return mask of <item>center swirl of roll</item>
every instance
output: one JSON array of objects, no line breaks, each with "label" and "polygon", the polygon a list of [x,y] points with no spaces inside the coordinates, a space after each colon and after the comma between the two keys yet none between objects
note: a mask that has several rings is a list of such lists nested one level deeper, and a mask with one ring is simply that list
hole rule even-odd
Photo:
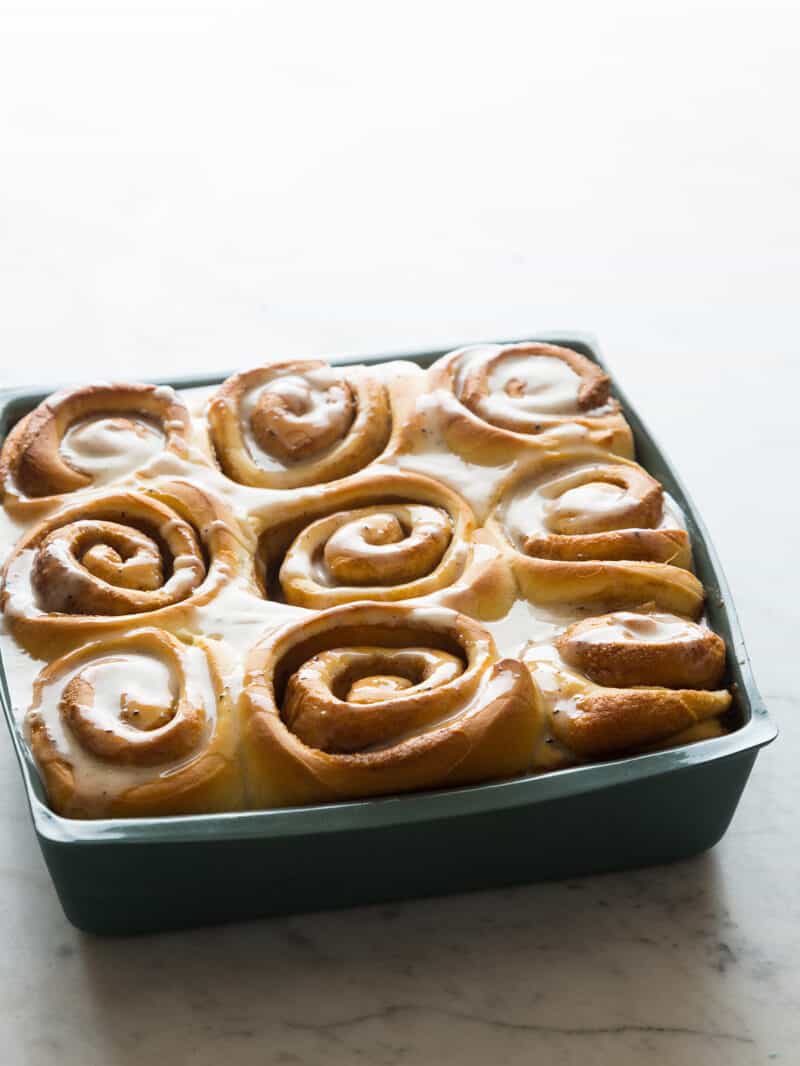
[{"label": "center swirl of roll", "polygon": [[407,733],[439,721],[452,711],[459,697],[456,690],[448,686],[463,673],[464,663],[456,656],[440,649],[419,647],[392,649],[365,646],[333,649],[321,652],[301,666],[288,680],[281,715],[288,726],[305,744],[332,753],[358,752],[393,742]]},{"label": "center swirl of roll", "polygon": [[80,420],[69,426],[60,443],[60,455],[74,469],[93,478],[101,477],[107,481],[113,476],[144,465],[150,459],[154,458],[165,447],[165,436],[158,424],[142,418],[103,415]]},{"label": "center swirl of roll", "polygon": [[157,528],[99,519],[78,520],[52,530],[43,540],[36,551],[31,578],[41,609],[50,612],[93,615],[119,615],[148,611],[184,599],[203,582],[206,572],[205,561],[196,535],[190,524],[177,517]]},{"label": "center swirl of roll", "polygon": [[552,345],[531,343],[504,347],[494,346],[466,351],[464,361],[466,365],[461,378],[459,393],[462,402],[481,418],[496,426],[522,433],[539,432],[542,428],[542,418],[567,417],[598,409],[609,401],[609,380],[599,367],[575,351]]},{"label": "center swirl of roll", "polygon": [[310,459],[329,449],[347,435],[355,418],[356,406],[352,390],[346,382],[316,383],[310,375],[291,375],[273,380],[259,390],[249,415],[252,434],[257,446],[274,458],[289,463]]},{"label": "center swirl of roll", "polygon": [[83,661],[65,679],[58,704],[58,711],[65,726],[82,750],[105,762],[121,765],[150,766],[170,763],[188,757],[199,746],[206,724],[206,712],[201,700],[187,689],[188,658],[178,643],[167,636],[142,632],[129,640],[129,647],[120,647],[112,653]]},{"label": "center swirl of roll", "polygon": [[331,580],[339,584],[360,585],[394,585],[412,581],[430,574],[441,561],[452,537],[452,524],[445,511],[425,505],[395,505],[391,509],[360,512],[350,519],[347,514],[333,517],[340,520],[324,544],[322,555],[325,569]]},{"label": "center swirl of roll", "polygon": [[289,602],[306,605],[313,594],[315,606],[323,601],[327,590],[359,590],[359,595],[370,595],[367,590],[397,590],[398,595],[407,588],[408,596],[420,591],[414,583],[438,576],[454,536],[453,519],[444,508],[418,503],[385,503],[331,514],[310,523],[294,540],[285,554],[279,573],[279,580],[284,595]]},{"label": "center swirl of roll", "polygon": [[708,689],[718,685],[724,669],[725,647],[721,638],[703,625],[669,613],[653,611],[648,613],[620,611],[580,621],[570,626],[554,641],[565,662],[581,670],[597,683],[613,687],[627,687],[641,685],[658,685],[666,687]]},{"label": "center swirl of roll", "polygon": [[609,532],[624,529],[656,527],[661,520],[663,511],[663,492],[660,485],[641,469],[621,466],[591,467],[575,471],[557,479],[542,487],[542,494],[545,499],[543,510],[545,526],[549,532],[562,535],[576,535]]}]

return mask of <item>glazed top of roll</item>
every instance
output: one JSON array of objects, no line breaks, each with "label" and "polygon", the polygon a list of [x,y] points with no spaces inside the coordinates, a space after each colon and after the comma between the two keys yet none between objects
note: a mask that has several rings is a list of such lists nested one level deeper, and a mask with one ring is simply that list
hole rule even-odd
[{"label": "glazed top of roll", "polygon": [[387,392],[376,376],[357,371],[346,376],[321,361],[299,361],[271,364],[241,373],[227,380],[208,403],[208,426],[214,454],[225,474],[240,483],[267,488],[288,488],[325,483],[340,478],[367,466],[386,447],[391,431],[391,417]]},{"label": "glazed top of roll", "polygon": [[594,363],[576,351],[550,344],[516,344],[507,346],[490,345],[464,350],[461,356],[455,387],[461,401],[476,414],[491,424],[522,433],[534,433],[549,419],[589,414],[601,415],[611,410],[610,383],[608,376]]},{"label": "glazed top of roll", "polygon": [[[249,788],[262,788],[260,803],[308,802],[478,780],[635,751],[731,727],[724,688],[725,646],[702,621],[704,590],[692,571],[691,544],[680,509],[655,477],[634,461],[632,436],[604,371],[582,353],[548,343],[459,348],[424,369],[406,360],[375,366],[330,366],[317,358],[261,361],[211,388],[182,390],[142,384],[102,384],[57,392],[14,426],[0,452],[3,651],[18,716],[30,709],[28,734],[62,813],[179,810],[177,795],[152,791],[153,778],[204,755],[212,734],[195,697],[182,700],[177,677],[199,648],[221,648],[230,666],[212,707],[250,708],[240,752],[221,761],[230,768],[255,736],[281,768],[282,790],[251,765]],[[182,810],[248,802],[239,770],[238,785],[211,774],[186,786]],[[132,680],[121,696],[112,689],[123,664]],[[117,806],[104,807],[97,797],[104,787]],[[61,678],[70,691],[53,696]]]},{"label": "glazed top of roll", "polygon": [[61,502],[72,493],[117,481],[142,468],[165,450],[185,456],[191,427],[189,412],[175,390],[167,386],[123,383],[102,383],[84,387],[63,390],[44,401],[13,428],[0,451],[0,483],[6,508],[20,512],[27,508],[38,511]]}]

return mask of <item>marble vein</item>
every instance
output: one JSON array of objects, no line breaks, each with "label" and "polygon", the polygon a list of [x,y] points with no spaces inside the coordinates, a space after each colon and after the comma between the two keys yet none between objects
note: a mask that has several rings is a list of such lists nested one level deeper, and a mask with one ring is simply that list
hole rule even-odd
[{"label": "marble vein", "polygon": [[318,1022],[283,1019],[280,1024],[287,1028],[317,1032],[327,1032],[356,1027],[375,1021],[386,1020],[409,1014],[431,1014],[463,1022],[500,1029],[566,1036],[587,1037],[602,1035],[624,1035],[635,1033],[688,1036],[717,1040],[726,1040],[744,1044],[753,1044],[752,1038],[741,1034],[676,1026],[633,1024],[622,1024],[611,1026],[573,1027],[531,1022],[518,1022],[448,1009],[432,1007],[420,1004],[390,1004],[380,1010],[346,1018]]}]

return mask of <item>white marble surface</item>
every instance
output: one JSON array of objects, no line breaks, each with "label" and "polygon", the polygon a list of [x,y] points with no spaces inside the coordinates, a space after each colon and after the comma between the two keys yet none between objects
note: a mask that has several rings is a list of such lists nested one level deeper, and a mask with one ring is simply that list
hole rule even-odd
[{"label": "white marble surface", "polygon": [[797,560],[798,350],[795,307],[800,247],[796,123],[798,18],[791,5],[681,3],[524,5],[297,5],[290,12],[219,3],[81,5],[81,14],[2,4],[0,43],[0,347],[3,384],[207,369],[282,352],[392,349],[569,326],[599,333],[611,363],[701,505],[731,581],[761,687],[783,736],[761,756],[731,829],[713,853],[676,866],[565,883],[123,941],[91,940],[66,924],[37,850],[9,745],[0,741],[0,1060],[26,1066],[107,1066],[299,1063],[578,1064],[702,1063],[706,1066],[797,1062],[800,1039],[800,868],[795,754],[800,743],[794,667],[800,616]]}]

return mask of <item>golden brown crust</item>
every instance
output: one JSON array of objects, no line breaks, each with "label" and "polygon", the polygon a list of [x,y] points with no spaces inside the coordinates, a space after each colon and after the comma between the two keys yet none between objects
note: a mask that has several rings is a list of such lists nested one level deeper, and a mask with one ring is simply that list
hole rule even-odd
[{"label": "golden brown crust", "polygon": [[334,370],[320,360],[272,363],[234,375],[223,384],[209,403],[207,414],[210,436],[216,458],[224,472],[235,481],[250,486],[285,489],[330,482],[354,473],[375,459],[386,446],[391,432],[391,413],[385,387],[367,374],[346,378],[347,371]]},{"label": "golden brown crust", "polygon": [[[703,587],[691,571],[691,548],[686,531],[666,523],[661,486],[634,462],[618,459],[612,463],[599,451],[587,448],[554,453],[530,467],[524,465],[513,472],[502,487],[485,527],[487,538],[508,554],[522,596],[536,604],[599,604],[606,608],[635,607],[648,603],[689,617],[699,617],[704,599]],[[633,523],[647,521],[652,528],[630,528]]]},{"label": "golden brown crust", "polygon": [[[446,683],[457,679],[463,668],[459,658],[444,650],[423,648],[387,649],[357,646],[318,653],[291,675],[287,683],[282,711],[284,721],[294,734],[311,747],[333,753],[362,751],[385,740],[388,735],[401,735],[429,725],[450,713],[459,694],[458,686]],[[429,698],[432,687],[438,688],[436,701]]]},{"label": "golden brown crust", "polygon": [[500,618],[508,611],[515,596],[514,582],[506,558],[488,547],[477,551],[476,522],[471,510],[457,493],[423,475],[384,472],[360,475],[309,497],[300,495],[286,502],[279,522],[259,528],[261,564],[266,590],[294,605],[317,610],[365,599],[381,602],[408,601],[434,595],[444,604],[480,618]]},{"label": "golden brown crust", "polygon": [[[432,392],[440,398],[441,433],[450,449],[477,465],[498,466],[514,460],[521,451],[532,446],[551,447],[562,438],[569,439],[577,428],[584,441],[626,457],[634,455],[632,434],[620,411],[618,403],[608,395],[608,378],[601,369],[578,352],[558,346],[528,342],[514,345],[482,345],[456,350],[438,360],[429,371]],[[493,391],[490,379],[493,372],[509,361],[530,361],[533,367],[541,357],[558,360],[575,373],[574,410],[560,410],[558,403],[545,404],[537,411],[536,388],[529,392],[526,381],[511,377],[499,391]]]},{"label": "golden brown crust", "polygon": [[583,759],[602,758],[632,750],[663,740],[707,719],[717,718],[729,708],[732,696],[726,691],[702,691],[647,688],[643,689],[597,690],[579,698],[576,713],[562,712],[552,717],[553,732],[559,740]]},{"label": "golden brown crust", "polygon": [[660,484],[635,463],[590,463],[567,470],[548,481],[542,490],[545,497],[544,518],[548,536],[527,538],[523,545],[528,554],[537,555],[538,540],[552,540],[554,535],[560,539],[640,529],[653,529],[661,523],[663,516],[663,490]]},{"label": "golden brown crust", "polygon": [[674,616],[620,613],[587,619],[571,625],[554,641],[564,661],[580,670],[598,684],[614,687],[653,685],[675,688],[713,689],[721,682],[725,663],[725,646],[721,638],[705,627]]},{"label": "golden brown crust", "polygon": [[62,453],[61,446],[68,429],[85,420],[106,418],[120,429],[142,434],[156,428],[163,436],[163,448],[184,456],[186,452],[190,426],[189,414],[184,404],[171,388],[144,384],[117,383],[93,385],[61,391],[48,398],[15,425],[0,451],[0,490],[6,508],[14,514],[40,513],[62,503],[71,492],[92,487],[91,474],[76,468]]},{"label": "golden brown crust", "polygon": [[[561,361],[575,374],[577,407],[583,412],[588,412],[608,403],[610,396],[610,380],[599,366],[574,350],[549,344],[531,342],[507,346],[464,373],[460,391],[460,400],[476,414],[488,422],[520,433],[538,433],[544,427],[540,417],[514,410],[511,404],[506,412],[494,412],[487,403],[490,392],[489,378],[492,372],[509,359],[519,360],[521,356],[531,360],[544,357]],[[511,378],[506,384],[504,392],[511,398],[521,398],[525,392],[525,382],[519,378]]]},{"label": "golden brown crust", "polygon": [[[254,802],[258,805],[284,806],[459,784],[509,775],[526,769],[543,723],[538,695],[527,672],[515,660],[498,660],[491,637],[474,621],[450,611],[377,604],[356,604],[322,613],[270,636],[254,648],[247,660],[243,700],[244,753]],[[375,669],[410,674],[414,687],[389,687],[386,700],[365,702],[351,696],[354,681]],[[429,686],[409,661],[409,648],[419,655],[445,651],[450,658],[446,668]],[[293,731],[305,716],[304,737],[326,744],[328,750],[308,744]],[[345,726],[331,729],[325,718],[342,716]],[[338,686],[344,673],[346,689]]]},{"label": "golden brown crust", "polygon": [[4,564],[1,602],[9,627],[20,644],[35,655],[51,655],[107,632],[138,624],[152,624],[179,629],[194,608],[208,602],[227,583],[248,565],[241,530],[225,505],[205,491],[185,481],[171,481],[144,492],[120,491],[88,496],[36,524],[17,544]]},{"label": "golden brown crust", "polygon": [[652,610],[640,612],[619,612],[575,622],[556,638],[553,646],[532,646],[524,654],[535,681],[542,687],[552,735],[562,748],[563,761],[601,758],[681,742],[681,737],[708,736],[721,731],[720,717],[731,707],[731,693],[713,688],[721,682],[725,664],[725,644],[705,627],[675,615]]},{"label": "golden brown crust", "polygon": [[[230,668],[224,649],[213,641],[200,640],[192,650],[164,630],[145,628],[96,641],[51,662],[40,674],[34,686],[33,701],[26,717],[26,732],[55,812],[73,818],[162,816],[239,809],[243,806],[243,783],[238,754],[238,719],[223,677]],[[128,698],[130,664],[142,658],[163,664],[175,689],[172,700],[158,707],[140,709],[135,698]],[[114,671],[114,693],[118,703],[95,708],[96,670]],[[201,654],[207,672],[197,680],[192,674],[201,668],[196,655]],[[101,700],[108,698],[108,680],[99,690]],[[158,711],[139,724],[136,715]],[[202,699],[207,685],[214,705]]]},{"label": "golden brown crust", "polygon": [[653,601],[662,609],[696,618],[701,615],[704,601],[704,590],[697,578],[689,571],[665,564],[649,562],[559,563],[540,560],[515,560],[514,570],[521,594],[531,602],[541,604],[594,604],[607,608],[630,606],[634,608]]},{"label": "golden brown crust", "polygon": [[[192,416],[171,390],[147,386],[96,386],[51,397],[12,431],[0,457],[9,531],[16,522],[25,529],[4,568],[0,598],[10,632],[29,652],[52,661],[42,693],[74,662],[57,703],[32,709],[28,729],[56,811],[79,817],[172,814],[325,801],[482,781],[534,769],[550,769],[719,735],[729,727],[730,694],[718,690],[724,667],[723,641],[690,621],[702,612],[703,588],[692,572],[690,539],[663,487],[632,460],[632,435],[600,369],[577,352],[534,344],[482,346],[450,353],[427,371],[404,362],[393,367],[333,369],[316,360],[275,363],[233,376],[209,399],[191,393]],[[185,661],[208,657],[214,694],[203,708],[177,684],[175,701],[142,684],[116,695],[114,667],[77,669],[89,651],[104,660],[119,656],[126,686],[135,673],[127,658],[155,656],[180,680]],[[497,623],[503,642],[525,651],[503,660],[475,618]],[[585,612],[633,607],[621,633],[618,615],[586,619],[542,640]],[[246,692],[233,709],[225,677],[239,676],[248,647]],[[208,746],[208,708],[219,705],[230,727]],[[250,771],[251,793],[244,795],[239,750]],[[241,748],[236,733],[236,709],[247,717]],[[240,657],[229,663],[223,636]]]},{"label": "golden brown crust", "polygon": [[690,544],[687,532],[682,529],[633,529],[629,530],[616,530],[606,533],[559,536],[532,536],[525,539],[523,546],[525,554],[535,559],[569,562],[602,561],[635,562],[660,562],[687,569],[691,562]]}]

